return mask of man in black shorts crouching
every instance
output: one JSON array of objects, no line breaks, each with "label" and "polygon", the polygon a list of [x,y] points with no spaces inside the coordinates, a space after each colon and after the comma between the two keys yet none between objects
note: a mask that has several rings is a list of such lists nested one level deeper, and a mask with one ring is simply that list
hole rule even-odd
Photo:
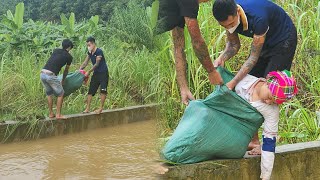
[{"label": "man in black shorts crouching", "polygon": [[108,69],[104,55],[102,50],[101,49],[96,47],[95,39],[93,37],[89,37],[86,42],[87,44],[88,50],[87,57],[86,57],[84,62],[81,66],[80,68],[81,70],[85,68],[88,64],[89,60],[90,59],[93,65],[93,66],[85,75],[86,77],[90,76],[91,72],[93,72],[91,79],[89,90],[86,103],[86,108],[84,112],[85,113],[89,113],[90,111],[90,105],[92,98],[96,93],[100,85],[100,92],[101,104],[99,108],[94,112],[98,114],[102,112],[107,93],[107,89],[109,76]]}]

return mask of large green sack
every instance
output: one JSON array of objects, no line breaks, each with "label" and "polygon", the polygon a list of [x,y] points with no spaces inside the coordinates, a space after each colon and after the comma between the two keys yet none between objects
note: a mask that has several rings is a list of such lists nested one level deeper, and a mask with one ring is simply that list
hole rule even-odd
[{"label": "large green sack", "polygon": [[[188,163],[194,163],[213,159],[232,158],[242,158],[247,150],[247,147],[254,134],[261,125],[264,119],[262,115],[253,107],[247,102],[235,93],[224,86],[216,86],[215,90],[205,100],[197,100],[191,101],[186,109],[182,118],[173,134],[165,146],[161,153],[161,155],[166,161],[185,164]],[[231,73],[220,66],[218,69],[225,83],[230,81],[235,76]]]},{"label": "large green sack", "polygon": [[[72,93],[79,89],[82,85],[84,81],[85,76],[81,73],[79,71],[75,71],[77,72],[69,73],[68,74],[64,82],[63,88],[64,90],[64,96],[68,96]],[[58,79],[62,80],[63,76],[61,75],[57,77],[59,78]]]}]

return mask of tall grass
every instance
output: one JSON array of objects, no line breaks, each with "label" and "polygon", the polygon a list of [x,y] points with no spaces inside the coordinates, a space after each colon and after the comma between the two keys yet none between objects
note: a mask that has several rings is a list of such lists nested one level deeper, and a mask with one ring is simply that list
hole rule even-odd
[{"label": "tall grass", "polygon": [[[1,79],[0,90],[0,110],[3,117],[2,118],[25,119],[30,116],[35,116],[44,117],[47,113],[45,93],[40,81],[40,71],[48,58],[49,54],[40,58],[38,62],[34,61],[36,55],[32,52],[26,52],[20,55],[15,55],[14,60],[8,59],[4,53],[1,63],[0,75]],[[156,81],[159,69],[157,64],[148,58],[155,55],[145,50],[137,52],[122,52],[121,56],[117,52],[109,51],[107,46],[101,46],[105,53],[110,72],[109,87],[108,92],[109,92],[106,104],[106,108],[114,108],[127,106],[131,105],[149,103],[157,101],[157,93],[154,91],[160,91],[151,84]],[[84,108],[84,101],[88,90],[88,86],[83,86],[80,90],[65,98],[63,109],[63,113],[80,113]],[[70,71],[74,71],[80,67],[81,60],[86,56],[83,55],[73,63]],[[98,107],[99,102],[98,97],[93,101],[93,107]]]},{"label": "tall grass", "polygon": [[[8,41],[2,44],[5,52],[1,54],[0,65],[0,120],[7,120],[12,119],[24,121],[39,119],[47,116],[47,108],[44,90],[40,81],[40,71],[49,57],[52,50],[60,45],[62,39],[66,37],[72,38],[75,42],[76,46],[71,52],[74,58],[70,72],[77,70],[80,66],[86,55],[86,46],[84,40],[86,36],[93,35],[96,37],[98,46],[103,49],[108,64],[110,77],[106,108],[115,108],[155,102],[160,98],[159,94],[161,86],[158,82],[160,78],[160,64],[156,61],[152,61],[153,57],[157,56],[157,51],[153,50],[153,46],[144,43],[149,43],[152,38],[144,39],[145,32],[151,32],[140,28],[129,28],[120,30],[121,19],[123,16],[119,13],[129,14],[132,22],[145,22],[142,26],[148,28],[151,22],[144,8],[140,5],[131,3],[130,8],[125,8],[114,14],[111,21],[106,25],[98,25],[91,22],[75,22],[72,15],[69,19],[63,16],[63,24],[61,25],[44,22],[34,22],[31,20],[23,24],[22,28],[29,29],[22,34],[30,37],[28,41],[22,41],[18,38],[14,39],[19,42],[16,46]],[[78,113],[84,111],[84,102],[88,90],[88,86],[84,86],[76,92],[65,98],[63,109],[63,114]],[[17,34],[12,31],[0,32],[0,38],[6,36],[20,36],[22,32]],[[43,43],[36,44],[37,41],[32,39],[35,35],[39,40],[44,41],[49,38],[50,43],[45,46],[41,46]],[[127,34],[133,34],[133,38],[129,41],[125,38],[121,38],[125,30]],[[97,95],[92,102],[92,107],[98,107],[99,103],[99,98]],[[118,28],[107,36],[111,27]],[[55,29],[51,30],[49,29],[55,26],[62,28],[59,30]],[[132,46],[131,43],[139,44],[139,46]],[[93,32],[92,27],[98,28]],[[81,34],[84,30],[87,33]],[[92,21],[96,20],[94,16]]]}]

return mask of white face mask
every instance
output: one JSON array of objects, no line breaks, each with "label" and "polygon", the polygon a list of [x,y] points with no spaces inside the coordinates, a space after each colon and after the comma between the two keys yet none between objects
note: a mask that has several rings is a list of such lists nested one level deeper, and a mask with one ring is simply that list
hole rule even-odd
[{"label": "white face mask", "polygon": [[235,33],[235,31],[239,25],[240,23],[240,17],[238,14],[238,21],[236,25],[233,27],[226,30],[230,31],[228,32],[232,34],[234,31]]},{"label": "white face mask", "polygon": [[93,48],[92,47],[88,47],[89,54],[90,53],[91,53]]}]

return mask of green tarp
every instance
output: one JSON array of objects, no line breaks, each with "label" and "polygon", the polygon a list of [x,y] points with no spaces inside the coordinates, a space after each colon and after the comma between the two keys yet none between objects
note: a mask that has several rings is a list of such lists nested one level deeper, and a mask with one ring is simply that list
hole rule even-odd
[{"label": "green tarp", "polygon": [[[215,90],[205,100],[197,100],[191,101],[186,109],[182,118],[172,136],[166,144],[161,153],[162,158],[170,162],[186,164],[187,163],[194,163],[213,159],[230,158],[242,158],[246,151],[248,145],[254,134],[262,124],[263,120],[263,116],[253,107],[243,99],[223,85],[224,86],[216,86]],[[225,83],[230,81],[235,76],[231,73],[220,66],[218,69]]]},{"label": "green tarp", "polygon": [[[71,73],[70,72],[67,76],[64,83],[63,87],[64,91],[65,91],[64,96],[68,96],[72,93],[79,89],[82,85],[85,77],[83,74],[78,71],[75,72]],[[62,80],[62,75],[61,75],[57,77],[60,78],[58,79]]]}]

